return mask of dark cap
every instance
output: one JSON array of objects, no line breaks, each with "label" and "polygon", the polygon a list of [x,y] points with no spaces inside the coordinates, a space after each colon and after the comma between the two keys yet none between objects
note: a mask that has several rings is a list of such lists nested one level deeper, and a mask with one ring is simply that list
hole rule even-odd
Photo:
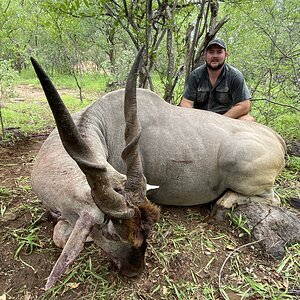
[{"label": "dark cap", "polygon": [[224,49],[226,49],[225,43],[222,39],[216,38],[212,39],[207,45],[206,50],[211,46],[213,45],[217,45]]}]

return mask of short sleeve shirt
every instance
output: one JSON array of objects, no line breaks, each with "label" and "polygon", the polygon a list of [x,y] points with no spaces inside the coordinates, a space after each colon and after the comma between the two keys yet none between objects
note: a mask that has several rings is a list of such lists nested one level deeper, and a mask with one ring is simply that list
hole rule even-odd
[{"label": "short sleeve shirt", "polygon": [[194,102],[193,107],[197,109],[209,110],[223,115],[226,112],[237,103],[251,98],[251,95],[241,72],[237,69],[229,65],[225,64],[215,86],[213,88],[210,82],[206,65],[201,66],[192,71],[184,89],[183,97]]}]

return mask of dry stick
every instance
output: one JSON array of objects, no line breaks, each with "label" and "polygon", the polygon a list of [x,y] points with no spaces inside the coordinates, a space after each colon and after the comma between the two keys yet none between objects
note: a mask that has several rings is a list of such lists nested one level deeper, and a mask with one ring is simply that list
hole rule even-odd
[{"label": "dry stick", "polygon": [[[265,239],[261,239],[259,240],[245,244],[237,248],[230,253],[226,258],[223,263],[219,272],[218,281],[218,285],[220,294],[223,296],[221,290],[221,278],[222,272],[226,263],[233,254],[243,248],[260,242]],[[226,298],[224,297],[223,297],[224,299]]]}]

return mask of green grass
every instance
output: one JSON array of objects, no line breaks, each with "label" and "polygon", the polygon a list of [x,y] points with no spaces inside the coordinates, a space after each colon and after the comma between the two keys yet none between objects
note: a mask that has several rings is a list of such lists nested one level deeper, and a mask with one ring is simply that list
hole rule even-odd
[{"label": "green grass", "polygon": [[15,193],[14,191],[0,186],[0,220],[2,219],[7,211],[7,207],[10,205],[14,198],[13,198]]},{"label": "green grass", "polygon": [[[22,210],[23,214],[29,213],[30,217],[31,217],[28,226],[17,228],[8,233],[16,240],[18,245],[16,249],[14,254],[15,258],[19,257],[21,252],[25,252],[27,254],[31,254],[36,248],[40,248],[41,246],[40,240],[38,236],[39,230],[39,226],[37,225],[42,217],[43,210],[41,207],[41,202],[34,197],[32,195],[30,199],[25,200],[18,205],[14,207],[10,207],[10,213],[16,214]],[[1,215],[3,218],[6,212],[6,208],[12,204],[14,197],[19,197],[22,195],[30,194],[31,190],[30,177],[26,176],[21,176],[15,179],[15,188],[12,190],[5,188],[0,188],[1,211]]]},{"label": "green grass", "polygon": [[[55,125],[53,117],[49,107],[44,98],[39,101],[36,100],[32,101],[26,101],[16,104],[11,102],[7,102],[2,110],[2,114],[5,128],[16,128],[25,136],[29,134],[35,133],[43,131],[48,128],[53,128]],[[91,103],[89,100],[84,100],[81,102],[74,96],[67,95],[62,97],[63,101],[71,113],[78,111]],[[10,132],[7,132],[8,136],[5,138],[10,138]]]},{"label": "green grass", "polygon": [[[287,247],[287,253],[284,259],[278,264],[273,266],[269,263],[265,264],[260,260],[249,262],[248,260],[244,263],[242,254],[238,253],[234,253],[237,255],[231,257],[229,274],[223,277],[221,281],[223,284],[219,287],[224,299],[231,299],[229,295],[238,295],[240,299],[295,299],[293,296],[293,292],[299,289],[298,282],[299,284],[299,245],[294,245],[293,249]],[[288,276],[284,269],[289,269]],[[275,276],[269,276],[266,274],[275,274]],[[293,254],[289,254],[291,250]]]},{"label": "green grass", "polygon": [[35,248],[40,248],[41,246],[38,235],[39,229],[38,227],[29,226],[28,228],[22,229],[21,228],[17,229],[12,232],[13,237],[18,241],[18,246],[15,252],[15,257],[19,257],[20,252],[22,251],[26,253],[27,254],[31,254]]},{"label": "green grass", "polygon": [[251,232],[247,226],[247,221],[245,220],[244,219],[241,214],[239,216],[235,216],[233,213],[234,207],[232,207],[232,209],[228,212],[228,216],[231,224],[235,226],[245,232],[246,234],[250,236],[251,234]]},{"label": "green grass", "polygon": [[[108,75],[99,73],[86,73],[88,74],[77,75],[79,83],[82,87],[83,91],[96,92],[101,92],[105,91],[107,83],[111,79]],[[74,89],[78,89],[75,79],[72,75],[60,74],[56,73],[52,74],[45,68],[46,72],[51,79],[54,84],[59,88]],[[39,86],[39,81],[32,67],[28,69],[22,70],[19,76],[16,80],[15,84],[33,84]]]},{"label": "green grass", "polygon": [[21,190],[24,192],[30,191],[31,189],[31,181],[30,183],[31,178],[28,176],[21,176],[15,179],[15,183],[18,188],[19,192]]},{"label": "green grass", "polygon": [[[106,255],[94,244],[85,245],[85,249],[53,288],[43,293],[40,299],[68,299],[73,295],[79,294],[86,299],[138,300],[139,299],[184,300],[189,299],[212,300],[222,299],[219,294],[223,294],[223,299],[232,299],[233,295],[239,299],[276,299],[280,300],[293,299],[293,291],[299,290],[300,245],[296,244],[288,247],[285,257],[282,261],[275,263],[271,261],[267,262],[254,256],[259,250],[253,248],[249,254],[250,246],[242,250],[238,248],[239,241],[231,235],[217,231],[208,224],[195,221],[191,223],[188,219],[194,214],[193,221],[196,217],[197,211],[192,212],[187,209],[186,213],[178,218],[166,211],[162,213],[162,219],[155,226],[146,255],[147,267],[140,279],[124,279],[111,269]],[[41,212],[38,201],[34,200],[21,205],[19,209],[29,212],[32,217],[28,226],[15,230],[11,233],[18,242],[18,246],[15,252],[16,259],[20,260],[27,267],[32,267],[22,260],[23,256],[31,253],[60,251],[51,247],[51,243],[43,241],[43,237],[39,236],[40,227],[38,222],[41,217]],[[27,192],[27,178],[20,178],[17,185],[23,192]],[[221,265],[225,263],[223,272],[219,274]],[[216,284],[220,278],[221,285]]]},{"label": "green grass", "polygon": [[[2,111],[5,127],[9,127],[20,128],[21,132],[25,134],[40,131],[49,125],[53,127],[54,123],[47,105],[36,101],[31,101],[27,101],[16,103],[6,102]],[[85,101],[82,104],[78,99],[79,92],[74,79],[73,75],[60,75],[56,73],[50,76],[56,88],[67,89],[71,89],[73,92],[62,97],[71,112],[77,111],[81,108],[87,105],[105,91],[107,83],[111,78],[107,75],[98,73],[90,74],[84,74],[78,77],[82,83],[83,92]],[[298,130],[300,125],[300,115],[297,111],[284,107],[273,105],[268,113],[261,113],[267,109],[264,102],[253,103],[253,114],[257,119],[257,121],[271,127],[286,139],[293,139],[300,140],[300,131]],[[16,80],[15,84],[30,84],[40,88],[39,82],[31,66],[29,69],[23,70]],[[159,76],[153,74],[153,81],[158,93],[163,96],[164,91]],[[181,98],[180,93],[181,89],[177,88],[176,96],[177,100]]]},{"label": "green grass", "polygon": [[[18,130],[20,134],[25,136],[29,134],[36,133],[55,126],[52,114],[44,96],[39,99],[35,98],[29,98],[22,101],[16,101],[2,100],[2,108],[1,110],[4,124],[4,128],[13,128]],[[51,78],[57,89],[68,89],[71,91],[61,96],[65,104],[71,113],[78,111],[88,105],[102,94],[110,77],[100,74],[86,74],[82,75],[82,88],[84,98],[82,102],[79,99],[79,92],[74,79],[71,75],[60,75],[54,74]],[[32,85],[41,90],[40,84],[33,70],[31,69],[22,71],[15,84]],[[5,139],[14,139],[14,131],[6,131]]]},{"label": "green grass", "polygon": [[12,192],[10,192],[12,191],[4,187],[0,187],[0,197],[5,197],[10,196]]},{"label": "green grass", "polygon": [[31,67],[27,69],[23,69],[20,74],[19,72],[17,79],[16,77],[16,80],[15,78],[14,85],[20,84],[24,85],[31,84],[39,84],[39,81],[32,67],[30,66]]},{"label": "green grass", "polygon": [[66,275],[55,286],[44,293],[41,299],[56,299],[62,296],[84,284],[89,286],[89,292],[85,296],[86,299],[113,299],[114,295],[116,295],[121,287],[122,283],[117,277],[113,285],[109,279],[110,272],[108,263],[96,267],[95,256],[102,254],[94,245],[90,245],[80,257],[76,260],[76,264],[73,264]]},{"label": "green grass", "polygon": [[[17,209],[18,211],[22,211],[30,214],[31,218],[27,226],[15,229],[10,233],[17,242],[18,244],[14,254],[15,258],[20,258],[21,253],[29,255],[37,249],[42,248],[42,244],[41,240],[39,236],[40,227],[39,226],[39,222],[43,215],[43,210],[41,207],[41,202],[36,199],[31,199],[21,204]],[[25,180],[28,184],[29,179],[24,178],[21,183],[17,181],[18,190],[22,190],[22,192],[29,192],[32,188],[28,185],[24,186]]]},{"label": "green grass", "polygon": [[[266,262],[249,253],[250,245],[243,251],[237,246],[236,239],[229,235],[206,228],[208,224],[198,223],[189,224],[188,218],[195,220],[197,214],[187,210],[186,215],[187,219],[183,218],[176,220],[167,212],[163,212],[162,219],[155,227],[149,246],[147,255],[148,267],[148,274],[144,274],[139,280],[122,280],[117,273],[111,271],[102,251],[93,244],[89,245],[55,287],[44,293],[42,299],[48,299],[67,298],[81,286],[85,286],[84,298],[89,299],[110,299],[114,300],[125,299],[141,299],[184,300],[189,299],[212,300],[222,299],[234,299],[270,299],[279,300],[296,299],[292,293],[299,291],[300,276],[299,271],[300,263],[300,245],[296,244],[288,247],[284,259],[278,263]],[[221,265],[225,260],[224,254],[230,255],[224,267],[223,273],[218,275]],[[190,268],[187,268],[188,264],[180,265],[181,259],[189,260]],[[146,292],[144,289],[143,280],[148,281]],[[216,284],[219,278],[222,285]],[[227,248],[231,250],[223,252]]]},{"label": "green grass", "polygon": [[293,112],[289,111],[287,114],[287,112],[281,115],[277,118],[271,121],[268,125],[281,135],[286,139],[295,140],[300,140],[300,130],[299,132],[300,124],[300,112]]},{"label": "green grass", "polygon": [[286,159],[286,165],[282,172],[279,175],[276,180],[275,185],[275,191],[284,203],[290,199],[288,198],[296,198],[300,199],[299,181],[300,175],[300,157],[292,156],[287,156]]}]

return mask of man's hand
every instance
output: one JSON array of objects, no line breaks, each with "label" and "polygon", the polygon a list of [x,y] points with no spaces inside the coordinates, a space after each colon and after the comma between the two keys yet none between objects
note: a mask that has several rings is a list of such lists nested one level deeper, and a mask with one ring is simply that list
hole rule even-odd
[{"label": "man's hand", "polygon": [[187,99],[183,97],[181,101],[179,106],[189,108],[193,108],[193,101]]},{"label": "man's hand", "polygon": [[250,100],[245,100],[240,102],[239,102],[236,104],[230,109],[225,113],[223,115],[231,118],[238,119],[246,115],[250,112],[250,107],[251,105]]}]

